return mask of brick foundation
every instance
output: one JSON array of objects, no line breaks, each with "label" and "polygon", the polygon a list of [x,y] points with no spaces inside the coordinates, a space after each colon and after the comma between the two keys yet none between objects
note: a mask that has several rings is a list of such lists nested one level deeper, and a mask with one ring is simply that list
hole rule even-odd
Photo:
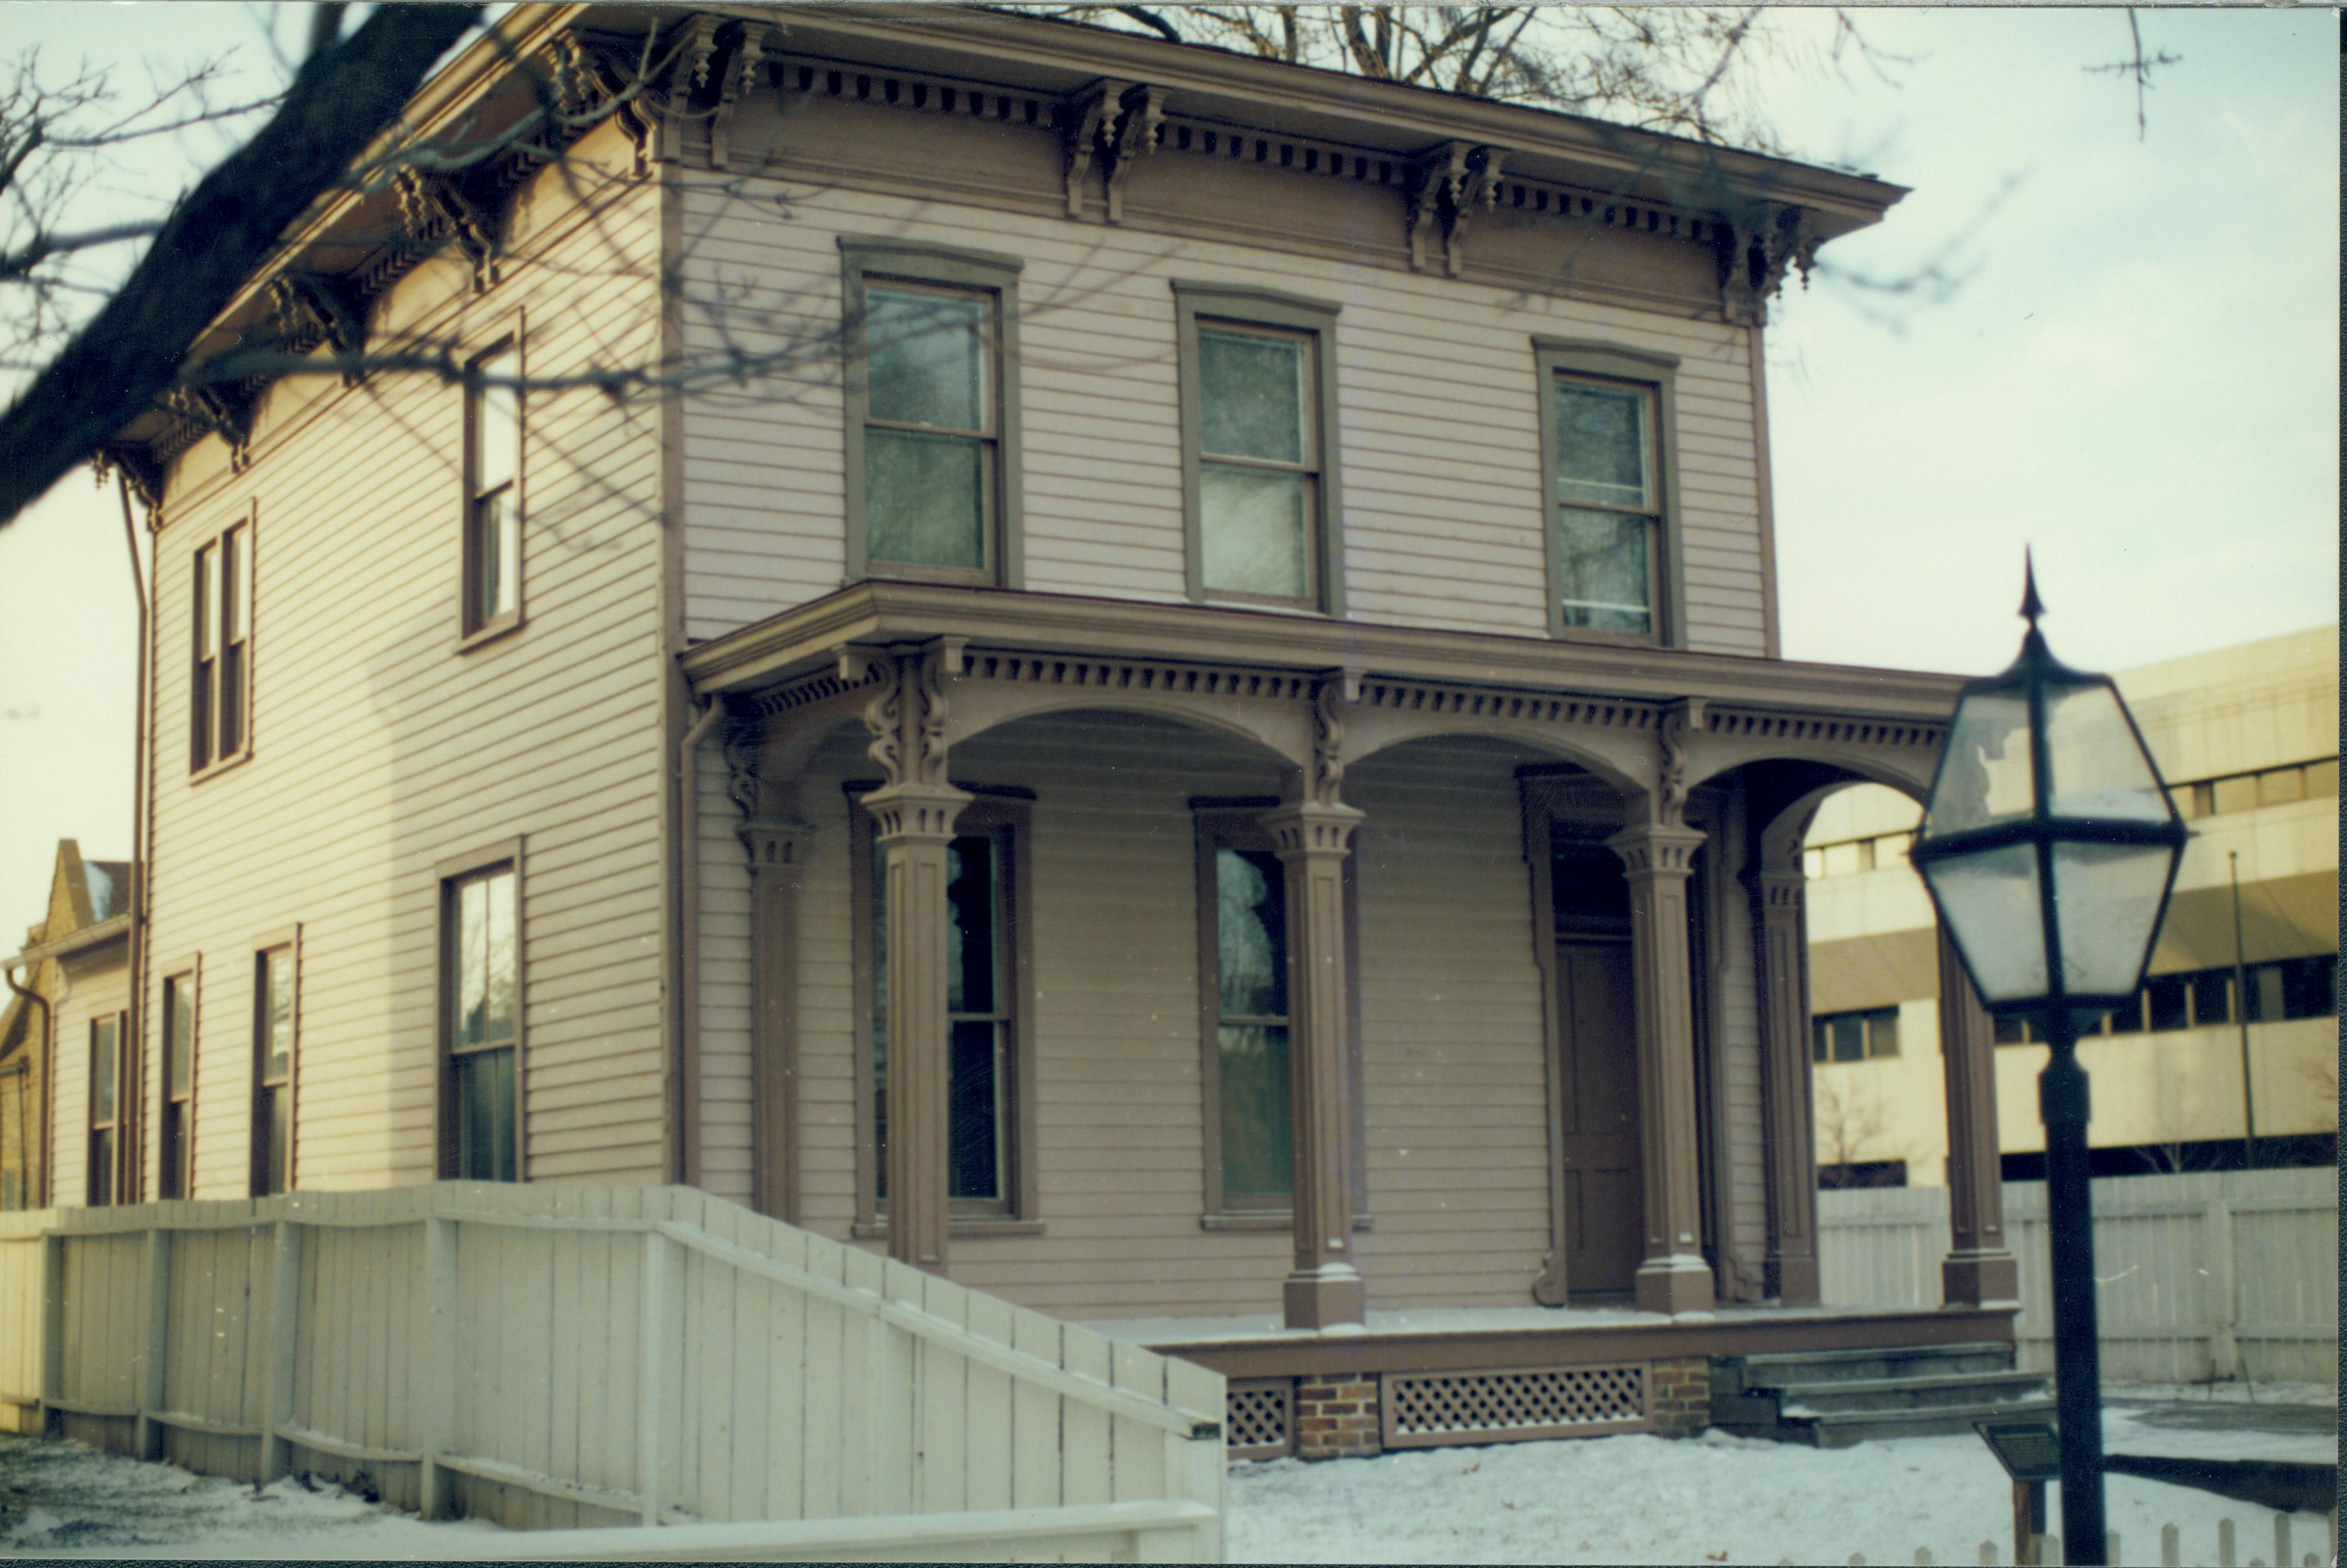
[{"label": "brick foundation", "polygon": [[1653,1429],[1658,1435],[1668,1437],[1694,1437],[1701,1434],[1710,1424],[1712,1391],[1710,1368],[1706,1358],[1692,1358],[1654,1361],[1649,1369],[1648,1402]]},{"label": "brick foundation", "polygon": [[1294,1410],[1296,1455],[1307,1460],[1375,1456],[1383,1452],[1378,1382],[1372,1374],[1345,1373],[1301,1378],[1296,1386]]}]

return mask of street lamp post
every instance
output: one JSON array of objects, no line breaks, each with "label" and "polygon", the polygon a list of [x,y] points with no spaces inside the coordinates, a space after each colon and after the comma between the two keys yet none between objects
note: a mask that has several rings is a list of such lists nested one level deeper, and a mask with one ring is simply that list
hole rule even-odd
[{"label": "street lamp post", "polygon": [[2052,656],[2035,622],[2045,610],[2025,568],[2024,642],[2011,667],[1963,688],[1911,855],[1987,1011],[2030,1018],[2052,1049],[2039,1084],[2045,1138],[2062,1515],[2065,1561],[2097,1564],[2106,1562],[2097,1339],[2088,1151],[2089,1083],[2075,1050],[2081,1028],[2139,991],[2187,834],[2113,681],[2066,668]]}]

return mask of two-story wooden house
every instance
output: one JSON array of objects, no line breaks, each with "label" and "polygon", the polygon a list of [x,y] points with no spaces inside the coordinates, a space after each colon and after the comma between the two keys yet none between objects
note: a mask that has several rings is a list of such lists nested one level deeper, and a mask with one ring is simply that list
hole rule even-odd
[{"label": "two-story wooden house", "polygon": [[[1409,1375],[1428,1400],[1498,1369],[1549,1402],[1530,1428],[1700,1423],[1700,1357],[1744,1350],[2010,1338],[1985,1019],[1946,1031],[1958,1225],[1946,1313],[1837,1317],[1817,1301],[1800,842],[1817,801],[1851,781],[1927,784],[1956,682],[1778,658],[1762,346],[1766,301],[1826,241],[1877,220],[1902,192],[1872,179],[1516,108],[999,12],[584,5],[517,8],[419,94],[411,129],[473,150],[321,202],[192,356],[290,348],[315,363],[214,381],[126,427],[109,454],[148,501],[156,549],[149,917],[140,948],[143,1196],[211,1196],[467,1178],[692,1184],[1065,1317],[1114,1322],[1276,1392]],[[1385,1437],[1506,1427],[1493,1409],[1404,1416],[1388,1393]],[[1321,1450],[1378,1441],[1376,1414],[1315,1427]],[[187,1106],[176,1159],[159,1157],[164,1103]]]}]

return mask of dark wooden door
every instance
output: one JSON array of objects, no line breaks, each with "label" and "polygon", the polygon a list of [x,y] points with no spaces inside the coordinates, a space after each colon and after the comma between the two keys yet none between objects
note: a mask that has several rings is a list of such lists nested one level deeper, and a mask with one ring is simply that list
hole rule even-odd
[{"label": "dark wooden door", "polygon": [[1631,1292],[1643,1254],[1643,1197],[1640,1179],[1633,970],[1627,942],[1559,942],[1557,962],[1564,1087],[1562,1142],[1567,1242],[1564,1276],[1573,1296]]}]

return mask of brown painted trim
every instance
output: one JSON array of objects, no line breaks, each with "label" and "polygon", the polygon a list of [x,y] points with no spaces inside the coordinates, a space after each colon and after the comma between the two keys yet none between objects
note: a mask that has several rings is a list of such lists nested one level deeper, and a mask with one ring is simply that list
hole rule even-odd
[{"label": "brown painted trim", "polygon": [[682,656],[682,669],[697,692],[752,690],[831,663],[845,642],[903,642],[949,632],[979,646],[1146,656],[1313,670],[1352,668],[1378,676],[1670,701],[1694,693],[1721,704],[1743,703],[1797,712],[1945,722],[1963,678],[1932,672],[1768,660],[1747,656],[1378,624],[1241,609],[893,581],[858,583],[695,647]]},{"label": "brown painted trim", "polygon": [[[688,1049],[687,987],[700,972],[685,908],[695,884],[687,868],[699,848],[693,842],[693,762],[685,740],[693,722],[693,695],[684,679],[663,669],[658,681],[654,736],[661,774],[658,829],[661,909],[657,938],[664,989],[657,1028],[661,1081],[660,1140],[662,1181],[683,1182],[688,1163],[685,1058]],[[685,573],[685,407],[681,396],[670,395],[659,403],[657,471],[658,610],[661,647],[674,659],[689,647]],[[673,163],[661,163],[656,174],[661,261],[656,275],[662,280],[684,275],[683,195]],[[684,336],[681,292],[662,286],[657,304],[660,354],[664,364],[680,364]]]},{"label": "brown painted trim", "polygon": [[1175,304],[1179,408],[1178,434],[1183,487],[1186,589],[1193,603],[1207,603],[1211,591],[1204,583],[1201,516],[1202,369],[1199,337],[1199,318],[1301,333],[1311,340],[1315,504],[1307,546],[1312,578],[1307,600],[1286,605],[1339,618],[1345,613],[1343,518],[1337,331],[1339,304],[1254,286],[1175,280],[1170,283]]},{"label": "brown painted trim", "polygon": [[[870,573],[865,488],[867,378],[864,330],[867,277],[949,287],[992,296],[995,339],[991,348],[995,407],[994,481],[986,548],[990,558],[978,575],[1008,589],[1023,585],[1022,487],[1020,424],[1020,257],[883,237],[836,235],[842,271],[839,342],[845,452],[846,579],[854,583]],[[920,576],[922,569],[891,564],[885,569],[893,576]]]},{"label": "brown painted trim", "polygon": [[456,946],[460,933],[456,907],[457,883],[475,875],[508,867],[514,876],[516,1015],[514,1057],[515,1181],[528,1181],[527,1048],[528,1000],[527,886],[525,868],[526,835],[516,835],[458,856],[444,858],[435,865],[436,941],[436,1171],[438,1180],[458,1179],[453,1040],[459,960]]},{"label": "brown painted trim", "polygon": [[1774,659],[1781,656],[1780,617],[1769,429],[1763,329],[1757,322],[1747,326],[1747,356],[1750,377],[1760,556],[1764,657]]},{"label": "brown painted trim", "polygon": [[1532,1328],[1349,1335],[1332,1339],[1310,1335],[1244,1340],[1150,1341],[1148,1349],[1209,1368],[1230,1378],[1314,1376],[1329,1374],[1480,1370],[1503,1367],[1556,1367],[1737,1354],[2012,1341],[2018,1307],[1778,1316],[1756,1312],[1749,1317]]},{"label": "brown painted trim", "polygon": [[677,800],[672,832],[663,837],[675,847],[675,916],[663,938],[672,941],[671,999],[667,1013],[673,1024],[663,1092],[668,1111],[670,1181],[697,1186],[702,1173],[702,1107],[700,1028],[701,954],[699,942],[701,908],[700,754],[702,744],[725,716],[723,702],[710,699],[682,734],[672,755],[676,759],[669,778]]}]

